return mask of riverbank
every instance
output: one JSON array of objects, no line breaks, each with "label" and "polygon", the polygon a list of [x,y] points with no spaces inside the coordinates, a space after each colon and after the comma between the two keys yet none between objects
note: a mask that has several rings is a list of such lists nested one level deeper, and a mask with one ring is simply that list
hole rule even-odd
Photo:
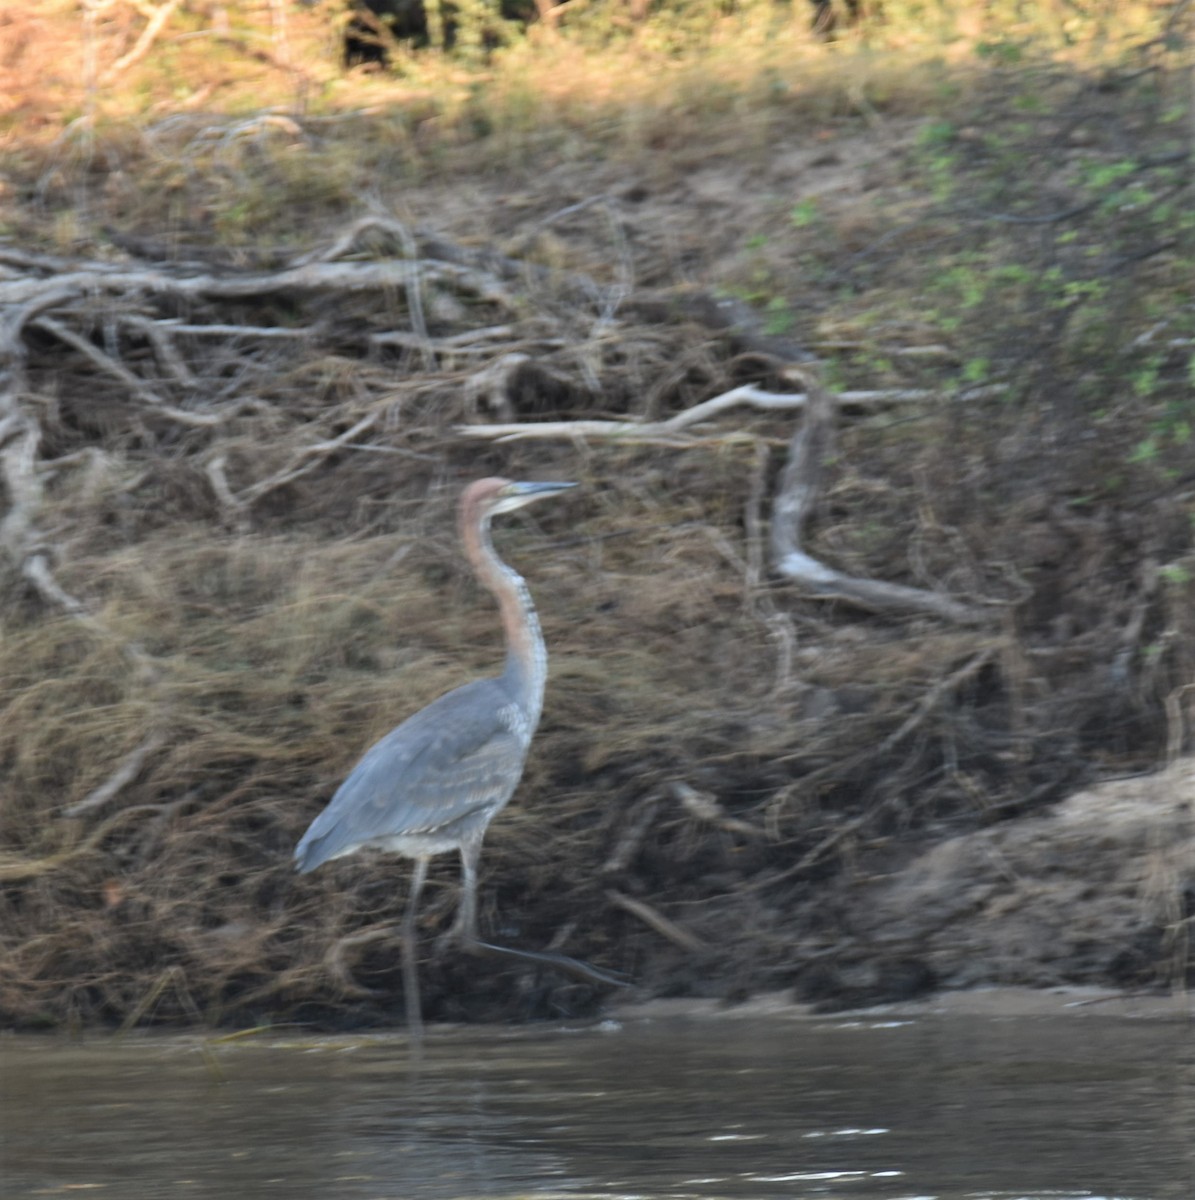
[{"label": "riverbank", "polygon": [[[1191,465],[1192,232],[1187,43],[1163,22],[1120,42],[1027,42],[1011,27],[996,41],[819,43],[722,24],[702,58],[636,36],[625,50],[643,88],[613,95],[589,50],[568,45],[524,109],[507,73],[348,76],[325,62],[315,83],[245,54],[205,91],[191,30],[177,33],[177,97],[150,55],[129,91],[89,92],[64,73],[4,109],[0,299],[8,325],[0,443],[0,1022],[17,1029],[298,1024],[321,1029],[389,1028],[403,1011],[397,937],[409,869],[388,858],[343,860],[305,878],[291,870],[293,845],[370,742],[445,690],[496,669],[503,653],[494,610],[460,559],[453,510],[462,486],[483,475],[578,481],[566,502],[496,530],[500,552],[528,578],[550,645],[548,698],[523,784],[486,839],[481,924],[494,942],[572,955],[629,981],[632,997],[734,1003],[779,991],[827,1011],[983,985],[1181,990],[1192,982],[1191,678],[1195,678],[1195,477]],[[456,864],[435,861],[419,930],[428,1020],[493,1022],[592,1017],[617,1000],[604,985],[435,949],[456,908]],[[257,76],[290,106],[243,107]]]}]

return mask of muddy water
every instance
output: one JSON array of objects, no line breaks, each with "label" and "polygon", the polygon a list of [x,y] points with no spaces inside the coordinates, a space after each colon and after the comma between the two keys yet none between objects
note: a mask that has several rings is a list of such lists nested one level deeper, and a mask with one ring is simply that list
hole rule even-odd
[{"label": "muddy water", "polygon": [[151,1197],[452,1200],[469,1197],[762,1198],[889,1200],[976,1198],[1188,1200],[1195,1196],[1195,1030],[1181,1021],[1065,1016],[1000,1018],[938,1014],[903,1019],[669,1018],[583,1029],[432,1031],[421,1069],[412,1071],[402,1038],[256,1038],[222,1044],[195,1038],[59,1041],[11,1038],[0,1043],[0,1192],[4,1197],[96,1195],[138,1200]]}]

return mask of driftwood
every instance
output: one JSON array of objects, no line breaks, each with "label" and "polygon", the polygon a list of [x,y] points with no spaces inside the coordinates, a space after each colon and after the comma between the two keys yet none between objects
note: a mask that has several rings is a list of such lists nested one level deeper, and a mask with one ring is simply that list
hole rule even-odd
[{"label": "driftwood", "polygon": [[851,576],[830,567],[802,550],[802,534],[817,501],[834,443],[836,408],[832,395],[813,377],[809,378],[809,400],[803,421],[790,443],[788,456],[773,506],[771,529],[772,563],[777,572],[812,595],[822,598],[845,600],[872,611],[890,613],[923,613],[961,624],[979,624],[989,619],[988,611],[930,591]]},{"label": "driftwood", "polygon": [[[609,439],[634,444],[673,444],[683,446],[692,442],[684,436],[690,429],[737,407],[748,407],[766,411],[805,411],[810,401],[807,392],[789,393],[771,392],[755,385],[742,385],[713,397],[664,420],[656,422],[596,420],[554,421],[459,426],[458,431],[462,436],[501,441],[513,441],[525,439],[570,440],[581,438]],[[934,400],[940,394],[922,389],[850,390],[832,395],[831,400],[841,408],[867,407]],[[725,434],[701,436],[699,440],[706,441],[712,436],[724,439],[742,439],[743,430],[734,430]]]},{"label": "driftwood", "polygon": [[703,939],[680,926],[644,901],[631,897],[616,889],[608,889],[605,894],[611,902],[637,918],[667,940],[688,952],[696,953],[707,949],[707,945]]}]

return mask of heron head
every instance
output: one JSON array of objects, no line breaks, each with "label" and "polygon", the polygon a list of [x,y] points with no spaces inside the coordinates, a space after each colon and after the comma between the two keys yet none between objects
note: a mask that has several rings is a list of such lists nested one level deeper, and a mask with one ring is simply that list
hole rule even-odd
[{"label": "heron head", "polygon": [[577,485],[570,482],[518,482],[496,478],[478,481],[467,488],[463,498],[464,505],[479,504],[486,516],[513,511],[539,499],[558,494]]}]

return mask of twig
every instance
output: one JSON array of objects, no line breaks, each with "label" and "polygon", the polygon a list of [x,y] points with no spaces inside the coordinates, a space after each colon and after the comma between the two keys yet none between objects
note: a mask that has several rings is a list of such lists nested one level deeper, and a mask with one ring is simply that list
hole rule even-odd
[{"label": "twig", "polygon": [[293,456],[291,465],[279,472],[247,488],[235,501],[237,507],[242,508],[274,490],[296,480],[316,469],[327,456],[349,443],[377,423],[380,413],[375,412],[368,414],[349,429],[332,439],[302,447]]},{"label": "twig", "polygon": [[91,342],[73,331],[54,318],[43,316],[33,322],[36,326],[51,334],[83,355],[99,369],[117,379],[157,412],[179,423],[195,427],[210,427],[222,424],[227,420],[226,415],[196,413],[171,406],[134,373],[102,351]]},{"label": "twig", "polygon": [[393,221],[401,240],[406,257],[415,267],[406,284],[408,311],[413,334],[417,338],[424,368],[430,371],[436,367],[436,356],[432,347],[423,306],[422,279],[418,249],[414,238],[406,225],[398,221]]},{"label": "twig", "polygon": [[795,875],[801,874],[819,862],[825,855],[842,841],[884,812],[891,804],[892,800],[884,800],[867,811],[838,826],[792,865],[770,875],[753,880],[740,886],[740,892],[764,890]]},{"label": "twig", "polygon": [[314,327],[268,327],[221,323],[199,324],[178,322],[171,320],[162,320],[152,323],[172,333],[203,337],[230,337],[278,339],[312,340],[317,333]]},{"label": "twig", "polygon": [[1165,698],[1164,706],[1167,717],[1167,745],[1166,762],[1171,765],[1176,761],[1182,749],[1185,730],[1180,701],[1185,694],[1195,690],[1195,684],[1186,684],[1172,690]]},{"label": "twig", "polygon": [[976,674],[996,656],[999,646],[991,645],[972,657],[964,665],[948,676],[940,680],[924,695],[915,712],[911,715],[876,748],[873,757],[880,757],[918,728],[933,710],[943,695],[957,687],[961,683]]},{"label": "twig", "polygon": [[206,464],[205,471],[217,499],[225,510],[226,520],[237,526],[243,525],[245,520],[244,505],[234,494],[228,482],[225,472],[227,461],[225,455],[219,454]]},{"label": "twig", "polygon": [[621,873],[626,869],[636,854],[653,821],[659,805],[659,797],[653,793],[638,800],[627,814],[621,826],[621,836],[601,868],[602,875]]},{"label": "twig", "polygon": [[744,521],[747,569],[745,579],[745,598],[748,606],[755,606],[757,593],[764,576],[764,524],[762,513],[771,457],[768,446],[761,441],[756,443],[754,468],[752,472],[748,496],[744,510]]},{"label": "twig", "polygon": [[[426,344],[439,356],[494,355],[495,347],[490,341],[517,337],[514,326],[496,326],[442,338],[428,338]],[[416,334],[399,329],[369,334],[369,341],[372,346],[395,346],[419,349],[425,342]],[[521,343],[543,349],[557,349],[568,344],[564,339],[535,338]]]},{"label": "twig", "polygon": [[710,794],[698,791],[682,781],[675,781],[669,786],[673,796],[695,817],[724,830],[756,840],[766,840],[768,836],[764,830],[748,822],[729,815],[718,800]]},{"label": "twig", "polygon": [[386,215],[370,214],[356,220],[327,248],[299,256],[292,260],[292,265],[299,266],[315,262],[333,262],[357,250],[359,241],[363,234],[375,231],[390,235],[406,248],[412,236],[405,224],[397,219]]},{"label": "twig", "polygon": [[89,340],[65,326],[62,322],[52,317],[42,316],[32,322],[36,327],[50,334],[82,355],[101,371],[111,376],[145,400],[156,406],[163,405],[162,399],[133,372],[107,355]]},{"label": "twig", "polygon": [[174,377],[177,383],[187,388],[194,388],[197,383],[196,378],[183,357],[168,336],[164,324],[144,317],[125,317],[124,323],[143,334],[151,344],[158,359]]},{"label": "twig", "polygon": [[628,987],[627,981],[600,970],[585,962],[560,953],[535,951],[503,946],[480,941],[475,941],[462,948],[468,953],[498,957],[505,959],[514,958],[557,969],[587,983],[618,987]]},{"label": "twig", "polygon": [[105,782],[94,789],[80,801],[63,809],[63,815],[67,817],[77,817],[104,805],[137,776],[146,758],[164,744],[165,738],[161,733],[155,732],[147,736],[124,760],[118,768]]},{"label": "twig", "polygon": [[[809,393],[784,394],[768,392],[753,385],[743,385],[694,406],[660,423],[664,430],[678,431],[711,418],[731,408],[744,405],[765,410],[786,410],[807,408],[809,404]],[[937,398],[939,394],[925,389],[894,389],[879,391],[859,391],[829,394],[831,399],[840,406],[860,405],[865,406],[913,401],[918,402]]]},{"label": "twig", "polygon": [[626,895],[616,889],[606,889],[606,895],[611,902],[638,918],[667,940],[688,951],[696,953],[708,949],[707,943],[691,932],[684,929],[649,905],[644,902]]},{"label": "twig", "polygon": [[38,553],[29,556],[22,565],[22,573],[34,586],[43,599],[62,609],[69,615],[83,623],[94,627],[95,623],[85,606],[75,597],[64,590],[54,577],[44,554]]},{"label": "twig", "polygon": [[119,74],[142,59],[148,54],[160,32],[178,7],[180,0],[166,0],[166,2],[148,12],[143,7],[142,12],[149,17],[148,24],[130,51],[115,62],[101,77],[101,83],[109,83]]}]

